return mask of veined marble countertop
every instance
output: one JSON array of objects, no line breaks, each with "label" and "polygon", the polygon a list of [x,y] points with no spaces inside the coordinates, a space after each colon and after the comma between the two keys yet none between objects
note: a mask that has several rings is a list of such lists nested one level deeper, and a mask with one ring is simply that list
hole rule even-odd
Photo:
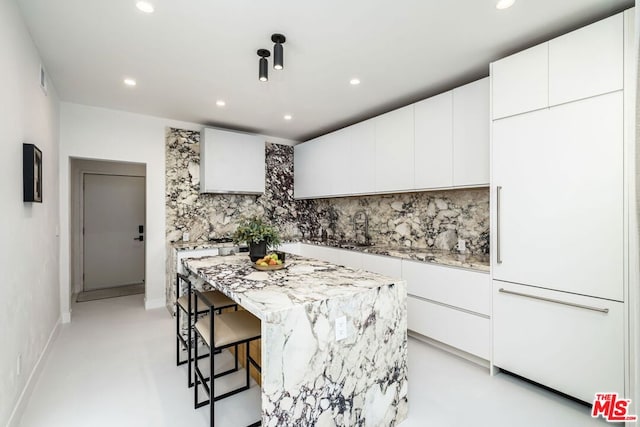
[{"label": "veined marble countertop", "polygon": [[351,296],[357,293],[394,284],[403,281],[399,278],[394,279],[374,273],[341,266],[318,260],[287,254],[285,268],[271,271],[261,271],[254,269],[247,253],[235,254],[237,255],[194,258],[187,258],[182,261],[185,268],[195,274],[206,282],[219,289],[262,320],[267,314],[287,309],[292,307],[331,299]]},{"label": "veined marble countertop", "polygon": [[489,255],[462,254],[446,251],[422,248],[397,247],[380,245],[362,246],[357,246],[345,248],[333,243],[305,239],[300,241],[301,243],[331,247],[339,249],[357,251],[371,254],[388,256],[418,261],[471,269],[486,272],[490,272],[490,259]]},{"label": "veined marble countertop", "polygon": [[201,241],[177,241],[169,243],[170,247],[178,251],[215,248],[224,247],[232,247],[237,245],[232,242]]}]

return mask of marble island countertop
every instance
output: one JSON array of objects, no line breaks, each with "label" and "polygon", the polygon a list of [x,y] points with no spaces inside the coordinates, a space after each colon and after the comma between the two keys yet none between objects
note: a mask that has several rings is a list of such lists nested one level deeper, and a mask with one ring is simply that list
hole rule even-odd
[{"label": "marble island countertop", "polygon": [[322,301],[334,298],[348,297],[361,292],[394,284],[403,280],[389,278],[378,274],[336,265],[323,261],[287,254],[285,269],[270,271],[261,271],[254,269],[246,252],[237,255],[194,258],[187,258],[182,261],[185,268],[206,282],[215,286],[257,316],[264,320],[267,314],[300,305]]},{"label": "marble island countertop", "polygon": [[253,268],[247,254],[183,259],[183,265],[189,274],[189,281],[197,288],[213,287],[223,292],[261,320],[262,426],[394,426],[406,419],[408,411],[407,350],[407,290],[405,281],[308,258],[287,254],[284,270],[260,271]]},{"label": "marble island countertop", "polygon": [[376,245],[364,246],[345,244],[340,244],[332,242],[325,242],[317,240],[304,239],[300,241],[301,243],[331,247],[341,249],[357,251],[370,254],[382,255],[412,260],[470,269],[486,272],[490,272],[490,259],[489,255],[483,254],[479,255],[473,254],[461,254],[453,252],[426,248],[405,247],[382,245]]}]

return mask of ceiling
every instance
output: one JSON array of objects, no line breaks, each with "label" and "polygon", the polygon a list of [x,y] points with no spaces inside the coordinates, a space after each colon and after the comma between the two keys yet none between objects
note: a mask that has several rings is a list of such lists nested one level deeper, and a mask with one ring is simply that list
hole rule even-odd
[{"label": "ceiling", "polygon": [[[151,0],[156,12],[145,15],[135,7],[136,0],[17,0],[61,100],[265,134],[302,141],[488,75],[490,62],[532,45],[633,6],[633,0],[518,0],[511,9],[496,10],[494,0],[325,0],[321,1],[281,0],[266,1],[246,0]],[[286,34],[284,71],[274,71],[270,57],[269,82],[259,82],[257,48],[274,48],[269,36],[277,32]],[[132,88],[122,85],[124,77],[135,77],[138,86]],[[354,87],[348,82],[355,76],[363,83]],[[215,105],[219,98],[227,102],[223,109]],[[292,114],[293,120],[285,121],[283,115]]]}]

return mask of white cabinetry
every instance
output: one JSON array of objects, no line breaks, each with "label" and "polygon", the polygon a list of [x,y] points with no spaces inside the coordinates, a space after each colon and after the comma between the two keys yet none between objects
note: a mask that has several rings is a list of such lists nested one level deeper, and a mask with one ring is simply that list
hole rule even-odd
[{"label": "white cabinetry", "polygon": [[[625,97],[629,88],[623,86],[625,69],[622,61],[625,42],[623,13],[562,36],[524,52],[530,59],[531,73],[538,73],[543,63],[548,71],[549,83],[536,88],[539,96],[538,103],[519,104],[507,89],[528,72],[517,65],[519,54],[493,64],[492,69],[493,124],[492,133],[492,199],[493,359],[494,365],[588,402],[593,400],[594,393],[606,390],[624,395],[630,388],[625,384],[626,338],[630,332],[625,320],[625,288],[628,224],[625,195],[625,134],[634,125],[625,120]],[[530,52],[548,49],[548,62],[541,54],[536,60]],[[626,28],[629,41],[634,30]],[[542,102],[548,92],[547,106]]]},{"label": "white cabinetry", "polygon": [[322,136],[298,145],[294,148],[294,198],[315,198],[412,191],[442,188],[477,186],[489,185],[489,84],[486,78],[456,89]]},{"label": "white cabinetry", "polygon": [[415,104],[415,159],[414,163],[415,169],[415,188],[426,188],[449,187],[453,185],[452,171],[453,167],[453,93],[449,91],[437,96],[426,99]]},{"label": "white cabinetry", "polygon": [[544,43],[495,62],[492,65],[491,74],[493,89],[492,107],[493,111],[493,119],[496,119],[548,107],[548,43]]},{"label": "white cabinetry", "polygon": [[347,161],[346,170],[348,171],[347,180],[349,194],[370,194],[375,192],[375,167],[376,163],[375,138],[375,124],[373,118],[348,127],[342,130],[345,134],[346,143],[349,148],[349,154]]},{"label": "white cabinetry", "polygon": [[264,140],[261,136],[217,129],[206,128],[201,132],[200,147],[200,193],[209,193],[263,194],[265,186],[265,145]]},{"label": "white cabinetry", "polygon": [[362,254],[362,263],[361,267],[365,270],[384,275],[389,277],[396,278],[402,277],[401,260],[393,257],[367,254]]},{"label": "white cabinetry", "polygon": [[616,92],[530,113],[495,121],[493,137],[493,182],[500,190],[496,226],[498,238],[495,242],[493,273],[495,279],[622,301],[623,295],[623,92]]},{"label": "white cabinetry", "polygon": [[489,274],[480,272],[436,265],[421,262],[402,260],[402,276],[407,282],[408,293],[420,297],[488,316],[491,312],[491,280]]},{"label": "white cabinetry", "polygon": [[490,342],[491,283],[490,274],[406,260],[402,260],[402,278],[407,281],[408,303],[408,329],[487,360],[490,360]]},{"label": "white cabinetry", "polygon": [[322,192],[322,187],[323,170],[320,169],[320,164],[319,159],[322,155],[323,147],[321,143],[323,139],[317,138],[304,144],[294,146],[294,192],[297,198],[305,198],[318,197]]},{"label": "white cabinetry", "polygon": [[549,105],[555,105],[623,89],[623,53],[624,49],[623,36],[623,14],[618,14],[609,18],[549,41]]},{"label": "white cabinetry", "polygon": [[375,187],[377,192],[403,191],[414,188],[414,117],[413,104],[379,116],[375,118]]},{"label": "white cabinetry", "polygon": [[452,162],[453,172],[453,180],[452,184],[454,187],[483,185],[489,185],[490,131],[490,95],[489,78],[485,78],[453,90],[453,158]]},{"label": "white cabinetry", "polygon": [[486,360],[490,360],[490,320],[463,311],[457,310],[419,298],[408,295],[407,302],[407,319],[408,329],[435,340],[459,349]]},{"label": "white cabinetry", "polygon": [[[493,334],[493,363],[500,367],[585,401],[592,402],[595,393],[604,391],[624,393],[624,307],[622,303],[510,284],[494,281],[493,310],[494,315]],[[596,311],[607,308],[608,312]]]}]

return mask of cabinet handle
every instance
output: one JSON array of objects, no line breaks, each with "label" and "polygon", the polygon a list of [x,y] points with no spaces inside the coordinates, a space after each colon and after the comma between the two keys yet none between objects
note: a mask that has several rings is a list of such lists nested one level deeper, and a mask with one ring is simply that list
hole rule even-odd
[{"label": "cabinet handle", "polygon": [[573,303],[559,300],[527,294],[522,293],[508,290],[501,288],[499,290],[500,293],[515,295],[524,297],[534,299],[565,305],[585,309],[600,312],[605,314],[609,312],[609,308],[602,308]]},{"label": "cabinet handle", "polygon": [[500,230],[500,220],[501,202],[500,204],[502,186],[497,186],[496,189],[496,263],[501,264],[502,262],[500,244],[501,239]]}]

